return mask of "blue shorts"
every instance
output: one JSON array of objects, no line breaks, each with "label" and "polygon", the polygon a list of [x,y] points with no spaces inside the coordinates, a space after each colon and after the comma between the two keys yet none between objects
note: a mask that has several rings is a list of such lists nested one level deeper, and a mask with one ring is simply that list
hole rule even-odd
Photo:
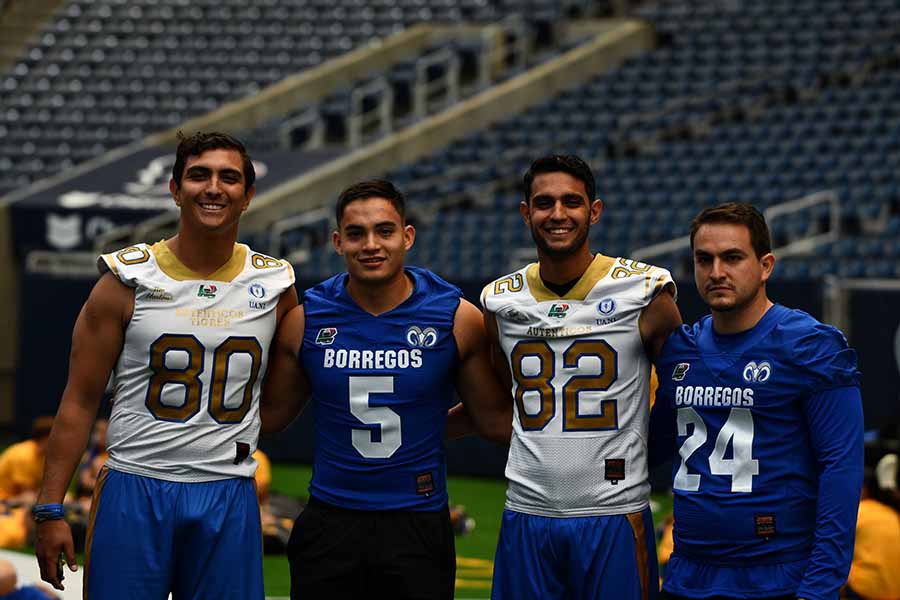
[{"label": "blue shorts", "polygon": [[125,473],[104,468],[97,481],[89,520],[85,554],[84,597],[93,600],[165,600],[171,591],[175,600],[263,600],[262,543],[260,516],[254,481],[248,478],[236,478],[200,483],[173,482]]},{"label": "blue shorts", "polygon": [[561,518],[529,515],[508,510],[504,511],[494,567],[492,600],[586,600],[591,599],[654,600],[658,593],[658,569],[651,512],[648,508],[641,512],[624,515]]}]

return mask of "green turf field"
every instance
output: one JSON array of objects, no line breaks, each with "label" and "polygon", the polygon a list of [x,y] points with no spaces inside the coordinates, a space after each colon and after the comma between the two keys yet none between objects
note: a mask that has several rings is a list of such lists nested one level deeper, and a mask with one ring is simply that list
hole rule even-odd
[{"label": "green turf field", "polygon": [[[505,481],[494,479],[450,477],[448,483],[451,504],[463,504],[467,513],[476,520],[476,527],[470,535],[456,538],[457,560],[456,599],[489,598],[490,586],[494,552],[499,532],[499,527],[505,496]],[[272,491],[306,498],[311,471],[307,465],[273,465]],[[290,584],[286,556],[269,556],[264,559],[265,588],[267,596],[288,596]],[[661,509],[653,512],[655,521],[671,511],[671,500],[663,496],[653,498]]]}]

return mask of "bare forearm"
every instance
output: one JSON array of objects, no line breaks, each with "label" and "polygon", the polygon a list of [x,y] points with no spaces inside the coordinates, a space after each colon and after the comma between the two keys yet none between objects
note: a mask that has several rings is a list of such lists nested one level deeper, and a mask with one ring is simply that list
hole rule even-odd
[{"label": "bare forearm", "polygon": [[302,410],[303,406],[299,400],[295,399],[277,399],[273,398],[262,402],[260,407],[261,431],[266,434],[272,433],[276,433],[285,429],[295,420]]},{"label": "bare forearm", "polygon": [[62,501],[80,458],[87,444],[96,411],[96,405],[92,408],[75,402],[67,402],[64,396],[49,439],[46,454],[42,487],[38,499],[38,503],[58,503]]},{"label": "bare forearm", "polygon": [[449,440],[458,439],[472,434],[475,430],[474,423],[462,403],[458,403],[449,410],[446,423],[445,438]]}]

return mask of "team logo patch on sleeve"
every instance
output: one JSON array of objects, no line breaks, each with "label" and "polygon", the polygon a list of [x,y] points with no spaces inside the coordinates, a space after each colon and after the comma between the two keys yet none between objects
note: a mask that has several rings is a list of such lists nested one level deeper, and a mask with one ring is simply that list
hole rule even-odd
[{"label": "team logo patch on sleeve", "polygon": [[330,345],[333,343],[338,332],[337,328],[331,327],[327,328],[323,328],[318,331],[316,338],[315,343],[321,345]]},{"label": "team logo patch on sleeve", "polygon": [[771,375],[771,366],[769,362],[765,361],[758,364],[752,360],[745,367],[743,373],[743,379],[748,382],[756,382],[761,383],[767,381]]},{"label": "team logo patch on sleeve", "polygon": [[675,367],[671,379],[674,381],[682,381],[685,377],[690,368],[690,363],[678,363]]},{"label": "team logo patch on sleeve", "polygon": [[437,331],[432,327],[427,327],[423,330],[417,326],[412,326],[407,329],[406,338],[409,345],[413,347],[433,347],[437,342]]}]

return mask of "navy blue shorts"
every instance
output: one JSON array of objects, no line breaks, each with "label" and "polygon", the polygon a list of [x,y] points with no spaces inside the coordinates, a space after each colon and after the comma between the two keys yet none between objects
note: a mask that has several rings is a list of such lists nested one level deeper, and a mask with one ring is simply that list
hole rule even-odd
[{"label": "navy blue shorts", "polygon": [[262,570],[262,538],[259,508],[253,479],[236,478],[200,483],[173,482],[125,473],[104,468],[98,478],[89,520],[85,554],[84,597],[93,600],[165,600],[171,591],[176,600],[264,600]]},{"label": "navy blue shorts", "polygon": [[624,515],[558,518],[531,515],[505,510],[495,559],[492,594],[492,600],[586,600],[590,599],[653,600],[658,596],[658,568],[651,512],[648,508],[641,512]]}]

